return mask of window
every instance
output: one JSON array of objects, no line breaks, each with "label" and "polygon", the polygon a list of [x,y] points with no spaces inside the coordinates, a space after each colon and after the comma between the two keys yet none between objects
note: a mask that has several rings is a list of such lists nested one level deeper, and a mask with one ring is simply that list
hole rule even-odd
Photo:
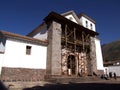
[{"label": "window", "polygon": [[29,46],[26,46],[26,55],[30,55],[31,53],[31,48],[33,47]]},{"label": "window", "polygon": [[86,21],[86,27],[88,27],[88,21]]},{"label": "window", "polygon": [[93,25],[91,24],[90,23],[91,31],[93,29]]}]

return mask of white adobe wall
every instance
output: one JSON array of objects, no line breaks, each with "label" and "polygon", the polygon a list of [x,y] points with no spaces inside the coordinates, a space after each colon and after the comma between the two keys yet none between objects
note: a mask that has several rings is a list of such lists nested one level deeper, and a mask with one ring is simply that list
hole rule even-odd
[{"label": "white adobe wall", "polygon": [[[46,69],[46,59],[47,47],[43,46],[36,45],[28,43],[20,42],[11,40],[7,40],[6,42],[5,51],[3,63],[4,64],[1,66],[6,67],[18,68],[16,67],[21,68],[27,68],[42,69]],[[26,45],[32,46],[32,48],[31,55],[26,55]]]},{"label": "white adobe wall", "polygon": [[4,57],[4,56],[5,55],[0,53],[0,75],[1,73],[2,65]]},{"label": "white adobe wall", "polygon": [[0,52],[4,52],[4,46],[2,41],[0,44]]},{"label": "white adobe wall", "polygon": [[[35,29],[39,31],[39,32],[38,32],[31,37],[38,39],[45,41],[43,40],[47,40],[48,30],[47,29],[47,25],[45,23],[44,25],[37,28]],[[39,30],[39,29],[40,29],[41,30]]]},{"label": "white adobe wall", "polygon": [[[103,60],[101,48],[100,40],[96,38],[95,37],[95,42],[96,52],[96,56],[97,62],[96,60],[97,64],[97,69],[100,70],[104,70],[103,64]],[[80,18],[80,21],[83,26],[84,27],[85,27],[96,32],[96,30],[95,23],[94,23],[83,16]],[[86,27],[86,20],[88,23],[88,27]],[[92,30],[91,27],[91,23],[92,25]]]},{"label": "white adobe wall", "polygon": [[3,37],[1,41],[0,39],[0,75],[1,73],[2,65],[4,57],[5,45],[4,47],[6,39],[4,38]]},{"label": "white adobe wall", "polygon": [[[95,24],[86,18],[82,16],[80,19],[80,21],[83,26],[84,27],[85,27],[91,30],[91,25],[89,24],[92,24],[92,30],[95,31],[96,31],[95,26]],[[86,20],[88,23],[88,27],[86,27]]]},{"label": "white adobe wall", "polygon": [[5,46],[6,38],[2,38],[2,40],[0,40],[0,52],[4,52],[5,48]]},{"label": "white adobe wall", "polygon": [[120,66],[110,66],[106,67],[108,68],[108,75],[110,71],[111,72],[114,73],[115,72],[117,76],[120,76]]},{"label": "white adobe wall", "polygon": [[97,65],[97,69],[100,70],[104,70],[103,64],[103,60],[101,48],[100,41],[99,39],[95,38],[96,49],[96,53]]}]

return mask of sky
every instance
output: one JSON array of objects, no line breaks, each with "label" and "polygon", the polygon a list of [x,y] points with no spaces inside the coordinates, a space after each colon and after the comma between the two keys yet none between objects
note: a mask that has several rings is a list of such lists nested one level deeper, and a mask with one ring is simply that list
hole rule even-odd
[{"label": "sky", "polygon": [[43,19],[52,11],[53,11],[59,14],[65,13],[65,12],[73,10],[77,14],[84,13],[91,18],[96,21],[96,30],[99,34],[98,38],[99,37],[101,41],[101,44],[104,44],[112,42],[120,39],[120,0],[0,0],[0,30],[4,30],[10,32],[16,33],[22,35],[26,35],[43,22]]}]

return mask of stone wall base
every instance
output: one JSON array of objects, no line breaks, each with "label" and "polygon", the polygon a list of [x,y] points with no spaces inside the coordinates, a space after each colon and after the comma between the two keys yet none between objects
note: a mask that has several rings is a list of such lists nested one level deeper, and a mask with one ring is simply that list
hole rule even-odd
[{"label": "stone wall base", "polygon": [[10,82],[21,81],[26,81],[24,82],[29,81],[29,82],[32,81],[39,81],[44,80],[44,77],[46,73],[46,70],[44,69],[35,69],[21,68],[16,68],[2,67],[1,78],[2,81]]},{"label": "stone wall base", "polygon": [[103,75],[104,74],[104,70],[97,70],[97,74],[99,75]]}]

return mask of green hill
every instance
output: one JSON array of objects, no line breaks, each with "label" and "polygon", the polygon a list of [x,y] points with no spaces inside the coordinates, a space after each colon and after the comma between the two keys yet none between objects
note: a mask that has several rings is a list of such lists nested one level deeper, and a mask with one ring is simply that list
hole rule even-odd
[{"label": "green hill", "polygon": [[120,60],[120,40],[117,40],[119,41],[115,41],[107,44],[102,45],[102,48],[103,60],[107,62],[108,61],[113,61]]}]

